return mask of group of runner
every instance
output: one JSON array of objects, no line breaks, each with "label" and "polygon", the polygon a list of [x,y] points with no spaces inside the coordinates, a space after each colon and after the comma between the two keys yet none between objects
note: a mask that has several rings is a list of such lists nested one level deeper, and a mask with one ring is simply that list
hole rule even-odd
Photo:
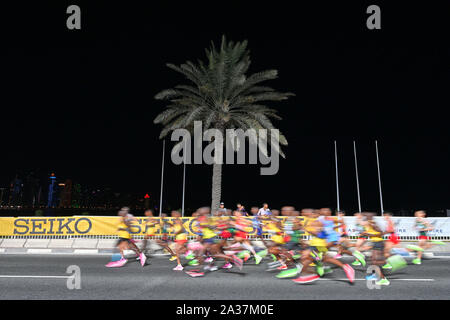
[{"label": "group of runner", "polygon": [[[183,271],[186,265],[200,267],[194,272],[190,272],[190,276],[203,276],[205,272],[218,270],[217,261],[223,261],[221,268],[228,269],[235,267],[241,270],[244,264],[252,258],[257,265],[266,257],[273,260],[268,263],[267,271],[279,271],[276,278],[296,278],[292,280],[300,284],[313,282],[334,271],[331,265],[341,269],[352,284],[355,279],[354,266],[371,267],[374,273],[368,275],[366,279],[373,279],[377,285],[389,285],[389,281],[386,277],[386,270],[390,269],[394,271],[405,266],[406,262],[402,256],[415,255],[412,264],[421,264],[423,252],[435,244],[444,243],[430,240],[427,233],[433,230],[433,226],[425,220],[426,214],[423,210],[415,212],[415,224],[419,237],[418,245],[409,245],[402,249],[390,212],[384,214],[385,226],[383,229],[374,219],[376,213],[355,213],[356,223],[352,234],[358,234],[355,242],[351,241],[345,221],[345,213],[339,210],[334,216],[329,208],[315,209],[303,209],[298,216],[287,216],[285,220],[269,214],[246,217],[241,209],[233,210],[233,216],[211,217],[206,211],[199,214],[194,221],[195,239],[188,241],[190,234],[186,229],[181,218],[176,217],[169,221],[163,213],[160,217],[154,217],[151,210],[146,210],[145,237],[140,249],[133,239],[131,229],[137,221],[130,213],[128,208],[122,208],[119,212],[120,219],[118,228],[120,259],[107,265],[111,267],[123,266],[127,261],[124,255],[125,250],[134,250],[142,266],[147,265],[148,241],[154,241],[171,255],[169,260],[178,262],[172,270]],[[256,234],[254,240],[258,240],[260,244],[257,248],[249,240],[249,233]],[[340,261],[345,254],[355,260],[349,265]],[[189,262],[183,266],[182,258]],[[365,261],[370,256],[370,264]]]}]

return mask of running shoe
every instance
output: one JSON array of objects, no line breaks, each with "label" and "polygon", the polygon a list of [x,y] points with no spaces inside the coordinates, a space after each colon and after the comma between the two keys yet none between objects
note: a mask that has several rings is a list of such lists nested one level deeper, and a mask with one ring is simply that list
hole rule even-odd
[{"label": "running shoe", "polygon": [[256,253],[256,254],[262,258],[264,258],[266,255],[267,257],[268,251],[267,249],[264,250],[260,251]]},{"label": "running shoe", "polygon": [[291,257],[295,260],[296,260],[300,258],[301,258],[301,254],[296,254],[298,255],[294,255]]},{"label": "running shoe", "polygon": [[364,255],[360,252],[359,251],[355,251],[354,253],[353,251],[353,256],[357,258],[357,259],[362,265],[364,268],[366,265],[366,263]]},{"label": "running shoe", "polygon": [[395,256],[392,256],[387,259],[386,258],[386,263],[390,265],[392,268],[391,267],[391,272],[395,272],[396,271],[404,268],[407,266],[407,262],[406,261],[402,256],[398,255],[393,255]]},{"label": "running shoe", "polygon": [[392,269],[392,266],[388,263],[387,263],[381,267],[384,269]]},{"label": "running shoe", "polygon": [[323,265],[319,264],[316,267],[316,271],[319,276],[322,277],[324,274],[324,269]]},{"label": "running shoe", "polygon": [[206,264],[207,263],[209,263],[213,262],[213,258],[211,257],[209,257],[205,259]]},{"label": "running shoe", "polygon": [[239,258],[234,255],[232,256],[233,262],[240,270],[241,270],[243,266],[243,260]]},{"label": "running shoe", "polygon": [[419,246],[415,245],[407,245],[407,248],[414,251],[424,251],[424,249]]},{"label": "running shoe", "polygon": [[173,261],[176,260],[176,256],[171,256],[171,258],[169,258],[169,261]]},{"label": "running shoe", "polygon": [[299,272],[299,270],[296,266],[296,268],[294,268],[282,271],[275,276],[278,278],[288,278],[296,276]]},{"label": "running shoe", "polygon": [[379,281],[375,282],[377,285],[388,285],[391,283],[385,278],[380,279]]},{"label": "running shoe", "polygon": [[445,245],[445,243],[441,241],[433,240],[432,239],[431,243],[439,245]]},{"label": "running shoe", "polygon": [[273,260],[273,262],[277,261],[277,259],[275,255],[271,254],[271,256]]},{"label": "running shoe", "polygon": [[336,259],[338,259],[342,258],[342,255],[341,254],[337,254],[333,257]]},{"label": "running shoe", "polygon": [[231,263],[227,263],[223,266],[221,267],[224,269],[228,269],[232,268],[232,264]]},{"label": "running shoe", "polygon": [[253,256],[255,257],[255,263],[258,265],[261,261],[263,258],[257,254],[258,255]]},{"label": "running shoe", "polygon": [[344,272],[345,272],[347,277],[352,284],[354,281],[355,272],[353,268],[350,265],[346,264],[343,266]]},{"label": "running shoe", "polygon": [[241,259],[245,259],[244,258],[248,253],[251,253],[247,250],[244,250],[239,252],[235,255],[239,258]]},{"label": "running shoe", "polygon": [[378,282],[378,276],[374,273],[375,274],[368,275],[365,277],[367,281],[368,280],[377,280]]},{"label": "running shoe", "polygon": [[309,266],[314,267],[317,265],[314,263],[310,263]]},{"label": "running shoe", "polygon": [[185,258],[189,260],[191,260],[195,258],[195,255],[193,254],[188,254],[190,255],[186,255]]},{"label": "running shoe", "polygon": [[189,261],[188,265],[193,266],[198,266],[199,264],[198,260],[196,259],[192,259],[194,260]]},{"label": "running shoe", "polygon": [[145,255],[145,254],[142,253],[139,255],[141,266],[144,266],[146,262],[147,258]]},{"label": "running shoe", "polygon": [[288,267],[284,264],[276,268],[278,270],[286,270],[287,268]]},{"label": "running shoe", "polygon": [[328,274],[333,273],[333,269],[329,266],[325,266],[324,268],[323,266],[324,274]]},{"label": "running shoe", "polygon": [[302,284],[309,283],[317,280],[321,278],[317,275],[309,275],[307,276],[300,276],[299,278],[291,280],[294,281],[295,283]]},{"label": "running shoe", "polygon": [[357,260],[356,260],[351,264],[354,266],[361,266],[361,262]]},{"label": "running shoe", "polygon": [[416,265],[420,265],[421,263],[421,259],[417,258],[415,260],[414,258],[411,262]]},{"label": "running shoe", "polygon": [[174,268],[172,269],[175,271],[182,271],[184,269],[182,265],[178,265]]}]

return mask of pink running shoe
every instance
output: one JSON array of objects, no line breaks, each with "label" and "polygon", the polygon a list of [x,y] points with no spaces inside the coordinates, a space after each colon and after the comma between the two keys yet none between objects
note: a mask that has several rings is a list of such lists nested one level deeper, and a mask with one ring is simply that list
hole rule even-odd
[{"label": "pink running shoe", "polygon": [[355,272],[353,268],[348,264],[346,264],[343,266],[344,272],[345,272],[348,279],[349,279],[350,283],[352,283],[354,282]]},{"label": "pink running shoe", "polygon": [[276,268],[279,270],[284,270],[288,269],[287,265],[282,265]]},{"label": "pink running shoe", "polygon": [[340,254],[336,254],[334,258],[337,259],[343,258],[342,257],[342,255]]},{"label": "pink running shoe", "polygon": [[142,267],[144,266],[147,259],[148,258],[144,255],[146,254],[141,253],[139,256],[141,265]]},{"label": "pink running shoe", "polygon": [[232,264],[231,263],[227,263],[221,268],[225,269],[229,269],[232,268]]},{"label": "pink running shoe", "polygon": [[310,275],[306,276],[300,276],[299,278],[291,280],[294,281],[295,283],[302,284],[309,283],[315,281],[319,279],[321,277],[318,275]]},{"label": "pink running shoe", "polygon": [[121,258],[123,259],[117,260],[119,261],[114,261],[107,264],[106,267],[120,267],[124,266],[127,262],[127,259]]},{"label": "pink running shoe", "polygon": [[184,269],[182,265],[178,265],[174,268],[172,269],[175,271],[182,271]]},{"label": "pink running shoe", "polygon": [[209,257],[205,259],[206,264],[207,263],[209,263],[213,262],[213,258],[211,257]]}]

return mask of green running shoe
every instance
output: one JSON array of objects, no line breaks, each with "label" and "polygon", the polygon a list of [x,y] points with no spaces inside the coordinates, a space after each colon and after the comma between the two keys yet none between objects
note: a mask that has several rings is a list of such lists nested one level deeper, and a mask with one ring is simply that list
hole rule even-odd
[{"label": "green running shoe", "polygon": [[333,269],[331,267],[327,266],[326,266],[322,269],[324,270],[324,274],[328,274],[333,273]]},{"label": "green running shoe", "polygon": [[276,275],[277,278],[288,278],[297,276],[299,272],[299,271],[298,267],[290,269],[281,271],[281,272]]},{"label": "green running shoe", "polygon": [[298,254],[291,257],[296,260],[297,259],[301,258],[301,256],[302,255]]},{"label": "green running shoe", "polygon": [[386,261],[392,268],[391,267],[391,272],[395,272],[396,271],[404,268],[407,266],[407,262],[406,261],[402,256],[398,255],[396,255],[389,257]]},{"label": "green running shoe", "polygon": [[248,254],[250,254],[250,251],[246,250],[242,250],[244,251],[241,251],[237,254],[235,255],[239,258],[242,259]]},{"label": "green running shoe", "polygon": [[256,253],[256,254],[262,258],[266,257],[268,254],[268,250],[266,249],[261,251],[260,251]]},{"label": "green running shoe", "polygon": [[261,261],[263,258],[261,256],[257,255],[254,256],[255,260],[255,264],[258,265]]},{"label": "green running shoe", "polygon": [[324,274],[324,269],[323,265],[319,264],[316,267],[316,271],[319,276],[322,277]]},{"label": "green running shoe", "polygon": [[194,260],[189,261],[188,265],[193,266],[198,266],[199,264],[198,260],[196,259],[192,259]]},{"label": "green running shoe", "polygon": [[185,259],[191,260],[195,258],[195,255],[194,254],[190,254],[184,257],[187,258]]},{"label": "green running shoe", "polygon": [[381,280],[374,282],[378,285],[388,285],[391,283],[385,278],[384,278],[380,279]]},{"label": "green running shoe", "polygon": [[356,260],[351,264],[354,266],[361,266],[361,262],[357,260]]},{"label": "green running shoe", "polygon": [[366,263],[364,255],[360,252],[359,251],[355,251],[353,254],[353,256],[357,258],[362,265],[364,268],[366,264]]},{"label": "green running shoe", "polygon": [[439,245],[445,245],[445,243],[441,241],[433,240],[432,239],[431,243]]},{"label": "green running shoe", "polygon": [[392,266],[388,263],[387,263],[381,267],[384,269],[392,269]]},{"label": "green running shoe", "polygon": [[278,260],[277,259],[275,255],[271,254],[271,256],[274,262]]},{"label": "green running shoe", "polygon": [[414,251],[424,251],[424,249],[416,245],[408,245],[407,248]]},{"label": "green running shoe", "polygon": [[415,259],[413,259],[412,262],[413,264],[420,265],[421,263],[421,259],[417,258]]}]

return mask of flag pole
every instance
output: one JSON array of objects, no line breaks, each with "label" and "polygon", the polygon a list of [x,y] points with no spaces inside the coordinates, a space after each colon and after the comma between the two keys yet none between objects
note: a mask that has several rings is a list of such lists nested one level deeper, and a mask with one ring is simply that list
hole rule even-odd
[{"label": "flag pole", "polygon": [[376,150],[377,168],[378,173],[379,191],[380,199],[381,213],[382,217],[384,215],[384,211],[382,193],[381,177],[380,172],[379,157],[378,144],[376,139],[375,141]]},{"label": "flag pole", "polygon": [[335,155],[335,162],[336,178],[336,182],[337,200],[337,211],[340,211],[340,207],[339,192],[339,185],[338,172],[338,168],[337,151],[337,145],[336,141],[334,141]]},{"label": "flag pole", "polygon": [[353,141],[354,151],[355,166],[356,180],[357,188],[358,204],[359,212],[363,211],[361,209],[360,191],[359,182],[358,172],[357,161],[356,149],[356,145],[355,141]]},{"label": "flag pole", "polygon": [[163,140],[163,145],[162,162],[161,179],[160,199],[159,216],[161,216],[162,208],[163,191],[163,187],[164,169],[164,165],[165,147],[165,140]]}]

